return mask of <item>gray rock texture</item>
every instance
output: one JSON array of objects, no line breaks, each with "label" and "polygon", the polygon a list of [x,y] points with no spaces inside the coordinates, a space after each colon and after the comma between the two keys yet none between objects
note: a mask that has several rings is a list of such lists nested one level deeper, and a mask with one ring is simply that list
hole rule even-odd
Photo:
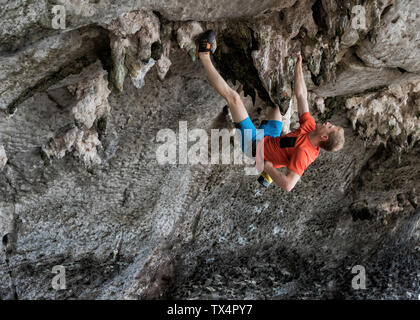
[{"label": "gray rock texture", "polygon": [[[0,109],[12,114],[15,110],[17,104],[22,100],[28,96],[28,92],[37,88],[47,89],[49,85],[54,84],[58,77],[62,77],[66,76],[75,69],[81,69],[88,64],[91,56],[97,50],[102,50],[102,43],[106,40],[100,37],[101,33],[98,29],[85,29],[71,31],[46,38],[26,47],[14,54],[5,54],[0,57],[0,64],[2,68],[0,91]],[[98,38],[96,42],[91,41],[95,38]]]},{"label": "gray rock texture", "polygon": [[7,157],[6,152],[3,146],[0,146],[0,170],[2,170],[6,164],[7,162]]},{"label": "gray rock texture", "polygon": [[[420,292],[420,217],[418,191],[420,187],[420,79],[418,41],[417,1],[364,1],[365,21],[363,28],[353,24],[356,12],[351,11],[363,1],[292,0],[288,1],[107,1],[15,1],[0,2],[0,235],[3,244],[0,259],[0,299],[374,299],[418,299]],[[212,58],[218,70],[241,96],[255,124],[259,125],[270,106],[279,105],[284,117],[284,133],[298,127],[297,107],[293,92],[294,52],[302,51],[305,80],[308,86],[310,110],[317,121],[330,121],[344,127],[346,142],[344,149],[336,153],[321,152],[292,191],[287,193],[274,186],[264,190],[256,181],[257,176],[246,174],[251,164],[159,163],[157,153],[163,143],[159,138],[162,128],[174,131],[177,160],[186,155],[181,137],[182,125],[211,133],[211,129],[234,130],[225,102],[210,85],[200,62],[194,58],[194,42],[198,33],[211,27],[217,32]],[[66,8],[66,29],[51,29],[52,7],[60,3]],[[353,267],[359,265],[366,269],[366,290],[352,289]],[[62,264],[66,271],[66,289],[54,290],[52,267]]]},{"label": "gray rock texture", "polygon": [[420,4],[419,0],[415,1],[401,0],[403,1],[396,1],[389,6],[389,10],[383,17],[380,24],[373,29],[374,38],[371,40],[366,39],[362,42],[357,50],[357,54],[367,65],[377,67],[398,67],[410,72],[419,72],[420,68],[420,63],[418,59],[420,52],[420,40],[419,36],[420,24],[420,14],[418,10]]}]

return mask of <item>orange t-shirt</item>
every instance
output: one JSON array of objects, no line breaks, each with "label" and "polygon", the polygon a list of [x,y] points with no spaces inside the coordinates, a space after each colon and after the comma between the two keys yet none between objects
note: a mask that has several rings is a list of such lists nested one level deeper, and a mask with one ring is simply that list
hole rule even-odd
[{"label": "orange t-shirt", "polygon": [[[308,133],[316,129],[315,119],[307,112],[302,114],[299,120],[300,128],[281,137],[274,137],[267,136],[257,145],[257,154],[261,154],[261,149],[264,145],[263,159],[272,162],[274,168],[278,168],[286,166],[290,170],[301,176],[305,170],[318,156],[320,149],[319,147],[314,147],[310,140],[309,141]],[[295,139],[288,139],[290,144],[284,143],[287,139],[283,141],[283,147],[280,147],[280,140],[285,137],[297,138]],[[259,158],[262,158],[257,156],[257,163]]]}]

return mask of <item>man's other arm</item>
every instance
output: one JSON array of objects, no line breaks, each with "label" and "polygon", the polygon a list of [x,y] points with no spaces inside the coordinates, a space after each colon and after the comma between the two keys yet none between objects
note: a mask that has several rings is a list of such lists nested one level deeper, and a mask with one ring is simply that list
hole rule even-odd
[{"label": "man's other arm", "polygon": [[300,176],[291,170],[285,175],[273,167],[272,163],[268,161],[265,161],[264,166],[264,171],[270,175],[270,176],[276,184],[287,192],[289,192],[293,189],[297,182],[300,178]]},{"label": "man's other arm", "polygon": [[309,108],[307,98],[307,90],[306,85],[304,79],[302,68],[302,58],[300,53],[297,53],[296,55],[298,59],[297,60],[295,67],[294,93],[295,93],[297,99],[298,107],[298,112],[299,118],[303,113],[308,112],[309,112]]}]

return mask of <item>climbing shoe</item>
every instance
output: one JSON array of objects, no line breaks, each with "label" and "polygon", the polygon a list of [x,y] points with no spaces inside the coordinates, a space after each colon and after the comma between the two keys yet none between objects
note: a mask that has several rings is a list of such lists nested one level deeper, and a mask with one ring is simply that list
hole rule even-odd
[{"label": "climbing shoe", "polygon": [[211,44],[214,42],[215,38],[215,34],[213,30],[208,30],[201,34],[200,34],[196,42],[196,57],[198,58],[200,52],[204,52],[206,54],[210,54],[211,50]]}]

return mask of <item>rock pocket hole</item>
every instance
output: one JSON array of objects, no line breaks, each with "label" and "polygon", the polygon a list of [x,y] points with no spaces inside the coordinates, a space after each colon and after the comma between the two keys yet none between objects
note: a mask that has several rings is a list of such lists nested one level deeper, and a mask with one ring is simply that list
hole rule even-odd
[{"label": "rock pocket hole", "polygon": [[382,12],[381,15],[381,19],[387,14],[393,5],[391,4],[386,7],[385,8]]},{"label": "rock pocket hole", "polygon": [[9,242],[9,234],[5,234],[2,238],[2,243],[3,247],[4,247],[6,248]]}]

